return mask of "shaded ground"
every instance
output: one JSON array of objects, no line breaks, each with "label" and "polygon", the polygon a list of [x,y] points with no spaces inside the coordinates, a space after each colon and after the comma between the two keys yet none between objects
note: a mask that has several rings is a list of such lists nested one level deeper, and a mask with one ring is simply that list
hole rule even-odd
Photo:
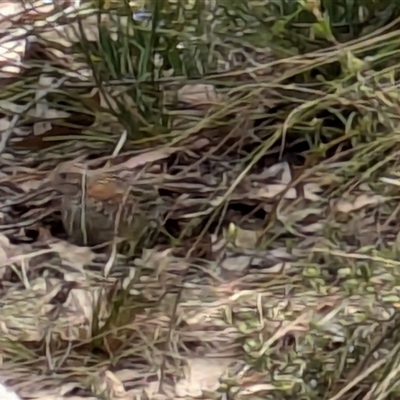
[{"label": "shaded ground", "polygon": [[[109,39],[99,36],[96,18],[84,19],[84,26],[70,22],[43,29],[44,14],[34,22],[32,11],[18,14],[13,10],[14,25],[26,19],[35,26],[29,39],[31,54],[23,52],[25,64],[17,63],[17,76],[9,77],[0,103],[3,114],[0,180],[0,303],[0,380],[24,399],[61,399],[204,398],[331,399],[393,399],[398,397],[399,352],[398,327],[399,288],[398,233],[398,153],[397,22],[362,39],[299,55],[289,55],[257,45],[246,36],[238,47],[219,24],[212,33],[223,61],[201,79],[183,80],[179,75],[191,75],[192,64],[174,65],[176,41],[168,48],[174,79],[158,69],[146,70],[144,57],[129,52],[117,67],[114,50],[123,44],[111,41],[116,24],[111,11],[104,17]],[[61,221],[61,187],[54,184],[53,173],[60,169],[71,172],[76,166],[85,167],[80,179],[87,194],[108,199],[112,186],[85,186],[85,179],[101,174],[122,180],[134,191],[147,227],[145,234],[128,252],[125,247],[95,248],[74,245]],[[150,26],[119,23],[132,29],[147,55],[152,32]],[[78,41],[86,42],[88,53],[72,51]],[[135,73],[140,64],[146,85],[138,85]],[[10,60],[3,64],[3,73],[10,73]],[[77,36],[65,35],[74,25]],[[120,78],[126,66],[129,79]],[[47,59],[49,70],[42,69]]]}]

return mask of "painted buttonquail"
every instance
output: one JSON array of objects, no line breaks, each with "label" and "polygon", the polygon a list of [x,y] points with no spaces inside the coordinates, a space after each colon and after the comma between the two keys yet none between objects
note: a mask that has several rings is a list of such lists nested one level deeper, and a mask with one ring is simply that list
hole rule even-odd
[{"label": "painted buttonquail", "polygon": [[116,238],[124,240],[135,240],[141,237],[149,226],[148,219],[140,207],[137,197],[132,191],[132,187],[126,180],[122,180],[118,176],[110,174],[98,174],[88,170],[88,174],[81,172],[64,172],[57,170],[52,173],[52,182],[55,188],[61,195],[59,206],[64,227],[71,241],[78,245],[87,245],[92,246],[110,242]]}]

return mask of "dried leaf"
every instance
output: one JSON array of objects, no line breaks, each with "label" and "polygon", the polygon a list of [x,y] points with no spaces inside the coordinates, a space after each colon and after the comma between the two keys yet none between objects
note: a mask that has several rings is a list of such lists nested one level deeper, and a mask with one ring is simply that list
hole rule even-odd
[{"label": "dried leaf", "polygon": [[[273,198],[279,195],[288,188],[286,184],[269,184],[271,185],[266,185],[266,186],[257,190],[255,194],[257,198]],[[285,192],[284,198],[287,199],[296,199],[297,197],[297,192],[295,188],[291,188]]]},{"label": "dried leaf", "polygon": [[190,396],[199,397],[203,395],[203,392],[211,392],[213,393],[217,391],[220,385],[219,381],[222,376],[227,372],[229,365],[235,361],[234,359],[226,358],[193,358],[188,360],[188,364],[185,373],[185,378],[181,380],[177,383],[175,388],[177,396],[182,397]]},{"label": "dried leaf", "polygon": [[[12,40],[12,37],[5,37],[0,40],[0,61],[1,71],[9,73],[18,74],[21,72],[21,68],[20,68],[23,55],[25,54],[26,46],[26,39],[16,40]],[[21,32],[22,37],[25,32]]]},{"label": "dried leaf", "polygon": [[129,169],[133,169],[143,165],[164,159],[168,157],[179,149],[171,148],[162,148],[164,149],[155,150],[140,154],[131,158],[123,163],[117,165],[111,168],[114,170]]},{"label": "dried leaf", "polygon": [[[70,341],[74,341],[81,340],[86,341],[92,337],[92,323],[94,319],[94,313],[96,309],[96,317],[98,321],[99,327],[102,327],[109,316],[107,298],[105,289],[100,287],[89,289],[89,282],[86,289],[75,288],[71,289],[60,313],[59,318],[65,322],[56,326],[53,331],[58,332],[63,340]],[[76,282],[82,285],[82,277],[76,276]]]},{"label": "dried leaf", "polygon": [[304,194],[304,198],[307,200],[314,201],[318,201],[322,198],[317,194],[322,192],[322,188],[318,185],[314,183],[308,183],[304,185],[303,190]]},{"label": "dried leaf", "polygon": [[256,247],[261,234],[260,232],[252,230],[247,230],[237,227],[235,228],[234,239],[234,243],[237,247],[245,249],[255,249]]},{"label": "dried leaf", "polygon": [[220,102],[222,100],[222,96],[218,96],[213,85],[199,84],[194,84],[192,85],[186,85],[178,90],[178,101],[192,105],[200,105],[216,103]]},{"label": "dried leaf", "polygon": [[65,241],[59,241],[48,244],[53,251],[58,253],[63,262],[69,265],[78,270],[83,270],[84,266],[86,266],[91,263],[94,259],[95,255],[92,250],[88,247],[79,247]]},{"label": "dried leaf", "polygon": [[231,257],[227,257],[222,261],[221,266],[221,267],[227,271],[236,272],[242,272],[246,270],[250,265],[252,261],[252,256],[243,255],[241,256]]},{"label": "dried leaf", "polygon": [[21,182],[18,183],[18,187],[26,193],[36,190],[43,184],[42,180],[36,179],[31,179]]},{"label": "dried leaf", "polygon": [[286,185],[292,181],[292,176],[290,168],[288,162],[279,162],[263,170],[261,174],[255,175],[253,179],[257,181],[264,181],[273,178],[277,182],[282,183]]},{"label": "dried leaf", "polygon": [[337,202],[336,206],[336,210],[340,212],[347,213],[358,210],[365,207],[379,204],[383,202],[384,198],[380,196],[363,194],[356,197],[352,200],[341,199]]},{"label": "dried leaf", "polygon": [[20,400],[19,396],[15,393],[2,384],[0,384],[0,399],[3,400]]},{"label": "dried leaf", "polygon": [[271,391],[276,389],[275,386],[274,386],[270,384],[253,384],[255,385],[250,385],[246,387],[240,389],[240,394],[243,395],[250,395],[261,392],[266,392]]},{"label": "dried leaf", "polygon": [[26,255],[27,252],[26,246],[20,245],[14,245],[10,243],[9,239],[5,236],[0,234],[0,277],[2,277],[5,271],[4,267],[11,264],[11,263],[20,261],[25,258],[29,258],[29,255]]}]

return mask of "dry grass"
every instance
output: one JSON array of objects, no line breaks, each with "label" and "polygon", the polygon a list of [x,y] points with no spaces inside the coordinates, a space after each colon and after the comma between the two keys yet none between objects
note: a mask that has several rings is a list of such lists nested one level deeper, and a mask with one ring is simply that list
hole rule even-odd
[{"label": "dry grass", "polygon": [[[315,2],[282,6],[279,16],[271,1],[262,6],[250,1],[235,5],[147,2],[147,13],[132,18],[127,3],[86,4],[77,10],[53,10],[52,5],[27,11],[16,6],[1,21],[2,47],[15,41],[21,47],[0,59],[3,85],[0,98],[2,136],[0,142],[0,275],[0,381],[24,399],[113,399],[234,398],[358,400],[396,399],[399,395],[400,358],[399,339],[400,276],[399,247],[399,108],[398,76],[400,20],[388,3],[380,1],[375,10],[388,11],[373,20],[373,8],[355,14],[352,21],[341,21],[344,1],[325,10]],[[134,254],[115,254],[70,244],[59,223],[54,190],[49,183],[49,172],[61,163],[73,160],[85,164],[90,171],[101,168],[123,177],[138,173],[137,187],[153,187],[139,194],[150,215],[154,194],[164,210],[160,232],[152,232],[146,247],[137,247]],[[101,19],[88,8],[107,10]],[[354,1],[352,11],[363,6]]]}]

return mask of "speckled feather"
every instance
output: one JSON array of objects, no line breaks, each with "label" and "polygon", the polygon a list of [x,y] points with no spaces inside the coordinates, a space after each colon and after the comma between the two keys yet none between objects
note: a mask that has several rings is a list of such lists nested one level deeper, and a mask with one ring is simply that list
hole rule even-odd
[{"label": "speckled feather", "polygon": [[132,192],[131,187],[127,182],[121,180],[116,176],[100,175],[88,176],[85,181],[84,175],[79,173],[58,173],[57,170],[52,179],[55,187],[62,195],[61,200],[61,213],[64,226],[72,241],[80,245],[96,245],[112,241],[115,237],[129,239],[142,234],[147,225],[147,220],[144,213],[139,208],[139,204]]}]

